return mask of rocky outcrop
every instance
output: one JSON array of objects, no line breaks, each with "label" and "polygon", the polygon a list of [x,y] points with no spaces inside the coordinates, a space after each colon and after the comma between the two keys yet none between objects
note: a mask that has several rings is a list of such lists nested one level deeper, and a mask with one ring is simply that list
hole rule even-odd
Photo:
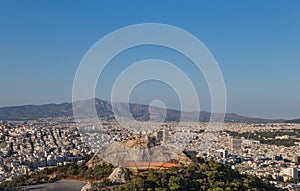
[{"label": "rocky outcrop", "polygon": [[112,172],[108,178],[113,184],[121,184],[126,182],[126,170],[125,172],[124,168],[118,167],[119,168],[115,168],[113,172]]},{"label": "rocky outcrop", "polygon": [[93,183],[89,182],[83,187],[82,187],[81,191],[98,191],[98,189],[96,185]]}]

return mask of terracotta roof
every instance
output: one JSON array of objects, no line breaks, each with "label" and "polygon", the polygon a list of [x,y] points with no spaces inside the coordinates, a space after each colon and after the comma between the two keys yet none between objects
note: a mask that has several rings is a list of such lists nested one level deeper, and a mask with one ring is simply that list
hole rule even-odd
[{"label": "terracotta roof", "polygon": [[134,167],[139,168],[150,167],[154,168],[152,167],[160,167],[165,168],[178,167],[182,165],[178,164],[172,163],[156,162],[125,162],[121,163],[121,166],[127,168]]}]

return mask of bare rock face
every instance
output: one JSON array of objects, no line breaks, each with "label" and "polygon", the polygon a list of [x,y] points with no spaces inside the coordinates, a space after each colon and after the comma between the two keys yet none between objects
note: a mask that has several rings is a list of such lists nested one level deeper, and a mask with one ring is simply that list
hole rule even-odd
[{"label": "bare rock face", "polygon": [[83,187],[82,187],[81,191],[97,191],[98,189],[96,185],[90,182],[89,182]]},{"label": "bare rock face", "polygon": [[177,156],[180,154],[181,150],[180,148],[170,142],[163,143],[165,144],[156,145],[155,140],[150,138],[148,135],[137,135],[129,140],[124,141],[120,142],[113,142],[106,145],[102,145],[95,156],[86,164],[89,168],[93,168],[96,165],[101,165],[104,163],[109,163],[115,166],[124,167],[123,164],[127,162],[168,162],[173,159],[175,160],[177,164],[181,164],[185,165],[190,163],[192,161],[187,159],[189,158],[185,155],[181,156]]},{"label": "bare rock face", "polygon": [[118,184],[125,183],[126,181],[125,177],[126,175],[126,170],[125,172],[124,168],[118,167],[116,168],[115,168],[113,172],[112,172],[108,178],[113,184]]},{"label": "bare rock face", "polygon": [[122,144],[114,142],[109,145],[105,146],[107,147],[102,147],[97,154],[99,158],[103,158],[106,162],[114,165],[115,166],[123,166],[122,164],[125,162],[167,162],[177,157],[178,153],[177,148],[165,147],[162,145],[157,147],[149,148],[131,148],[127,147]]}]

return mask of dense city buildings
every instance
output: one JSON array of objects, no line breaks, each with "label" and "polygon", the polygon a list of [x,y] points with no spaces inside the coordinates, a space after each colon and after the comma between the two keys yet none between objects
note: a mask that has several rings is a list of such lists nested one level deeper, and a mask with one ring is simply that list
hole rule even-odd
[{"label": "dense city buildings", "polygon": [[32,120],[24,122],[18,121],[12,121],[8,122],[4,121],[0,125],[0,181],[2,181],[18,175],[30,173],[42,168],[59,165],[63,165],[64,163],[81,160],[91,153],[89,149],[82,139],[76,127],[66,118],[44,118],[46,119]]},{"label": "dense city buildings", "polygon": [[[78,129],[72,118],[66,117],[60,117],[58,118],[44,118],[36,120],[20,121],[3,121],[0,125],[0,181],[8,180],[12,177],[23,174],[29,174],[42,168],[60,165],[70,162],[83,160],[88,155],[95,153],[96,149],[103,144],[102,136],[109,135],[110,141],[117,142],[128,147],[139,147],[136,145],[144,145],[153,147],[168,144],[172,144],[176,147],[181,148],[184,144],[186,152],[203,157],[205,159],[213,159],[220,163],[228,165],[233,169],[237,169],[243,174],[250,175],[254,175],[279,187],[293,189],[300,187],[295,182],[299,177],[300,167],[299,163],[300,155],[300,137],[298,133],[300,130],[300,125],[283,123],[265,124],[229,123],[225,123],[220,131],[214,133],[212,138],[205,142],[203,139],[206,131],[207,123],[184,122],[179,124],[171,122],[165,123],[162,127],[158,127],[156,122],[151,122],[151,128],[147,130],[147,126],[144,127],[142,122],[140,129],[130,126],[130,121],[127,128],[115,122],[103,120],[99,122],[100,126],[96,128],[94,123],[90,121],[81,121],[81,126],[86,128],[78,130]],[[201,150],[202,145],[206,145],[205,150]]]}]

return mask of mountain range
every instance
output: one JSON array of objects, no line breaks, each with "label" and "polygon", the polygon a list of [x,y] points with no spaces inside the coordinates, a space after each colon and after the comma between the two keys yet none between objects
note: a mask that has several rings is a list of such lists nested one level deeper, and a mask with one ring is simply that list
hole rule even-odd
[{"label": "mountain range", "polygon": [[[92,100],[87,100],[73,103],[50,104],[38,105],[29,105],[6,107],[0,107],[0,120],[21,120],[36,119],[44,117],[54,117],[71,116],[73,115],[72,104],[83,106],[91,106]],[[182,112],[178,110],[173,109],[169,109],[165,110],[161,108],[155,107],[151,107],[147,105],[135,103],[129,103],[129,108],[132,115],[136,120],[147,121],[150,119],[150,114],[149,107],[151,111],[151,114],[157,117],[166,113],[165,121],[179,121],[181,116],[183,116],[184,120],[189,121],[189,116],[199,116],[199,121],[204,122],[208,122],[210,119],[211,113],[206,111],[196,112]],[[256,123],[273,123],[277,122],[296,123],[300,123],[300,119],[291,120],[277,119],[268,119],[248,117],[240,115],[233,113],[226,113],[224,122],[233,122]],[[99,118],[110,120],[114,120],[114,114],[112,110],[112,106],[111,102],[95,98],[95,105]],[[118,111],[126,110],[128,103],[117,103],[116,106]],[[89,107],[81,107],[83,113]]]}]

